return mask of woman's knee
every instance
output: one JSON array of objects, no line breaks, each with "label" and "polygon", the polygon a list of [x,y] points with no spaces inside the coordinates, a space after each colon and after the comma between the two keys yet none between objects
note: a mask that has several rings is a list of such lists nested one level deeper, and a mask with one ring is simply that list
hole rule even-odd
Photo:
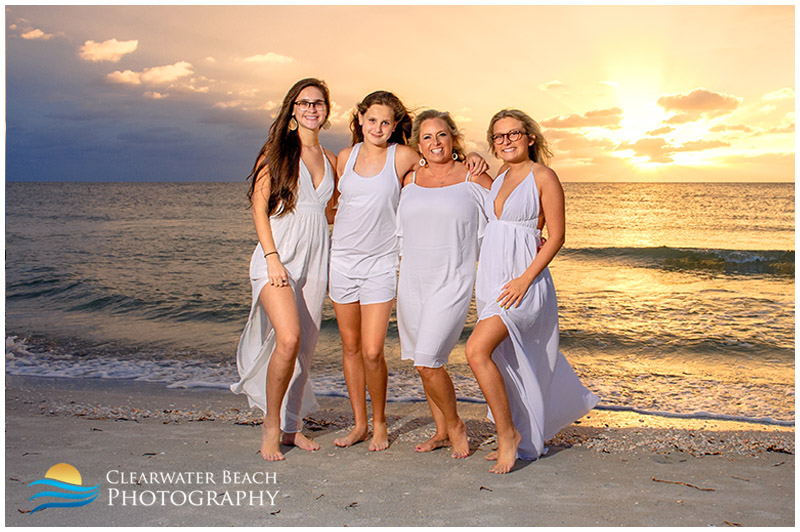
[{"label": "woman's knee", "polygon": [[491,357],[491,353],[481,341],[473,336],[470,336],[466,344],[465,350],[465,354],[467,361],[471,368],[485,363],[487,359]]},{"label": "woman's knee", "polygon": [[383,347],[378,348],[373,347],[371,348],[363,348],[363,358],[365,363],[371,366],[375,366],[379,365],[385,361]]},{"label": "woman's knee", "polygon": [[297,356],[300,347],[301,339],[300,331],[289,331],[279,334],[278,335],[276,330],[276,338],[275,355],[280,356],[286,359],[291,359]]},{"label": "woman's knee", "polygon": [[361,349],[359,341],[347,341],[343,339],[342,342],[342,351],[344,359],[353,359],[361,357]]}]

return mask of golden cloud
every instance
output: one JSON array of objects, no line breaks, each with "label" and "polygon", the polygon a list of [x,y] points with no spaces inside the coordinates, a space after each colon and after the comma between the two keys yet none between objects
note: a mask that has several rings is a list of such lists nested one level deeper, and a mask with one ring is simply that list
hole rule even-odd
[{"label": "golden cloud", "polygon": [[736,132],[749,133],[753,131],[752,127],[740,124],[733,125],[721,124],[717,124],[709,129],[710,132],[727,132],[731,131]]},{"label": "golden cloud", "polygon": [[45,33],[39,29],[34,29],[21,34],[20,37],[27,40],[48,40],[54,37],[54,35]]},{"label": "golden cloud", "polygon": [[679,146],[670,145],[665,139],[659,137],[641,139],[633,143],[626,142],[619,144],[615,149],[619,151],[626,150],[632,150],[638,156],[645,156],[649,158],[651,162],[665,163],[669,163],[673,162],[672,155],[679,152],[699,151],[721,147],[731,146],[729,143],[721,141],[710,141],[702,140],[686,142]]},{"label": "golden cloud", "polygon": [[562,82],[558,80],[553,80],[540,85],[539,84],[539,89],[543,90],[560,89],[564,89],[568,86]]},{"label": "golden cloud", "polygon": [[148,68],[140,72],[136,72],[129,70],[113,72],[107,75],[107,79],[114,83],[137,85],[143,84],[158,85],[162,85],[171,83],[183,77],[193,74],[193,66],[189,63],[185,61],[181,61],[174,64]]},{"label": "golden cloud", "polygon": [[715,92],[702,88],[692,90],[687,94],[678,94],[662,96],[656,102],[667,111],[676,113],[664,122],[670,124],[679,124],[694,121],[704,117],[714,117],[730,113],[737,109],[742,102],[741,98],[728,94]]},{"label": "golden cloud", "polygon": [[118,62],[124,55],[134,52],[138,46],[138,40],[120,41],[116,39],[110,39],[100,43],[90,40],[85,42],[79,51],[79,55],[82,59],[93,62],[109,61],[110,62]]},{"label": "golden cloud", "polygon": [[795,94],[793,89],[787,87],[766,94],[761,98],[764,100],[775,100],[790,99],[794,98]]},{"label": "golden cloud", "polygon": [[645,134],[649,136],[656,136],[665,134],[674,131],[674,128],[669,126],[665,126],[646,132]]},{"label": "golden cloud", "polygon": [[244,59],[241,61],[248,62],[266,63],[275,64],[282,64],[294,62],[294,58],[274,53],[275,52],[267,52],[269,53],[251,56]]},{"label": "golden cloud", "polygon": [[601,127],[612,129],[618,128],[623,113],[622,109],[616,107],[607,109],[588,111],[582,115],[576,114],[564,115],[545,120],[540,124],[545,127],[558,128]]}]

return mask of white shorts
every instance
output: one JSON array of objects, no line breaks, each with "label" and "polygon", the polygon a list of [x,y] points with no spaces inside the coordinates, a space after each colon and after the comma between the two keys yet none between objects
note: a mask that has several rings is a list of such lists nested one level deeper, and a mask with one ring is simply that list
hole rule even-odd
[{"label": "white shorts", "polygon": [[395,298],[397,281],[397,271],[395,270],[364,278],[353,278],[330,268],[329,296],[334,303],[343,304],[358,302],[362,305],[388,302]]}]

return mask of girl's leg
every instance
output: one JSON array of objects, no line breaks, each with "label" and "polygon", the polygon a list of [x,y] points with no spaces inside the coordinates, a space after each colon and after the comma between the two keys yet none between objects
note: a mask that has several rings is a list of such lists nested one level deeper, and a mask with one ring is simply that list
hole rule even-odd
[{"label": "girl's leg", "polygon": [[[442,416],[445,429],[445,435],[453,449],[452,458],[466,458],[469,454],[469,445],[465,425],[458,415],[455,392],[451,378],[444,367],[434,368],[416,367],[422,378],[426,394],[435,404]],[[437,436],[440,432],[439,425],[437,421]]]},{"label": "girl's leg", "polygon": [[373,437],[369,447],[369,451],[379,451],[387,449],[389,444],[385,413],[388,377],[388,371],[384,354],[384,346],[390,317],[394,300],[381,303],[361,305],[361,346],[367,386],[372,404],[373,422]]},{"label": "girl's leg", "polygon": [[502,375],[491,357],[494,350],[508,335],[507,328],[499,316],[494,316],[487,319],[479,321],[467,342],[466,349],[467,360],[472,370],[495,419],[498,440],[497,463],[489,471],[495,473],[508,473],[514,465],[521,436],[513,424],[510,408]]},{"label": "girl's leg", "polygon": [[361,347],[361,308],[359,302],[344,304],[334,303],[333,304],[342,342],[343,358],[343,370],[351,405],[354,415],[355,425],[348,435],[334,440],[335,445],[342,447],[347,447],[366,439],[368,435],[368,427],[366,397],[366,380]]},{"label": "girl's leg", "polygon": [[305,387],[310,386],[309,381],[312,360],[319,335],[319,330],[314,331],[309,325],[312,320],[304,301],[300,300],[298,311],[300,321],[307,324],[300,327],[307,327],[301,331],[301,340],[295,370],[284,400],[285,405],[282,409],[284,416],[282,420],[283,431],[282,444],[298,447],[303,450],[312,452],[320,449],[320,445],[306,436],[302,432],[303,423],[298,414],[301,412],[305,393]]},{"label": "girl's leg", "polygon": [[280,423],[281,406],[294,370],[295,363],[300,344],[300,328],[295,296],[292,288],[287,286],[281,287],[266,285],[259,294],[259,300],[274,328],[275,334],[275,347],[268,366],[266,379],[267,407],[262,428],[262,437],[261,454],[264,459],[270,461],[283,460],[284,456],[280,451],[281,432]]}]

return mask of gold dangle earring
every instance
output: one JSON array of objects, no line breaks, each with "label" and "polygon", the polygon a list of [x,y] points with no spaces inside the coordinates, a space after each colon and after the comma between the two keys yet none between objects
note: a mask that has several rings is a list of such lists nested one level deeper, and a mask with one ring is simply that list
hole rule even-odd
[{"label": "gold dangle earring", "polygon": [[289,121],[288,128],[290,131],[296,131],[298,127],[298,123],[295,117],[293,116],[292,116]]}]

